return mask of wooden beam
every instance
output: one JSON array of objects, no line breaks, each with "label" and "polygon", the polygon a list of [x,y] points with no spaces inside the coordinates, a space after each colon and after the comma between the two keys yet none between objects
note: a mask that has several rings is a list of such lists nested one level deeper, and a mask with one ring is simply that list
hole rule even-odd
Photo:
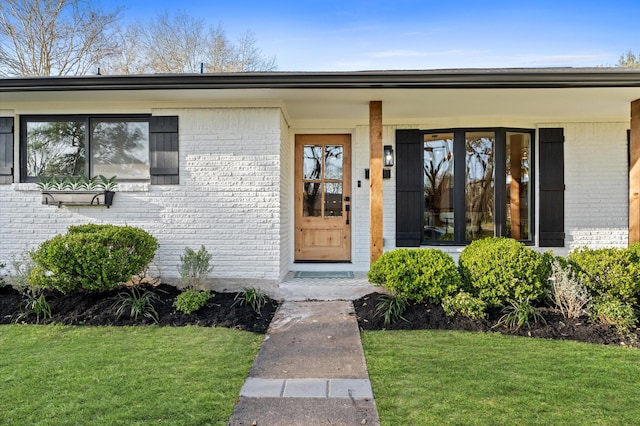
[{"label": "wooden beam", "polygon": [[371,101],[369,106],[370,148],[370,159],[369,163],[370,173],[370,260],[373,263],[383,252],[383,164],[382,160],[383,154],[382,129],[382,101]]},{"label": "wooden beam", "polygon": [[522,239],[521,228],[521,212],[520,197],[522,173],[521,174],[522,148],[524,138],[524,134],[514,134],[509,137],[510,157],[510,167],[509,174],[511,175],[510,190],[510,211],[511,233],[511,238],[518,240]]},{"label": "wooden beam", "polygon": [[629,174],[629,245],[640,241],[640,98],[631,103],[631,125],[629,151],[630,155]]}]

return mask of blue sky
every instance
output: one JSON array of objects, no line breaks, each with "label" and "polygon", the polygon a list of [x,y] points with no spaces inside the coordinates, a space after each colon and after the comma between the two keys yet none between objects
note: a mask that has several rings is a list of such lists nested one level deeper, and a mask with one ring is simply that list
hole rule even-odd
[{"label": "blue sky", "polygon": [[125,20],[142,19],[159,11],[166,11],[172,14],[182,11],[191,16],[203,18],[213,26],[222,25],[228,37],[233,39],[248,29],[255,34],[258,46],[266,56],[277,56],[278,71],[329,71],[460,68],[588,66],[614,65],[622,53],[630,50],[640,54],[640,0],[580,1],[504,1],[332,0],[263,1],[254,0],[200,1],[138,0],[124,3],[118,0],[102,0],[102,8],[125,4],[122,16]]}]

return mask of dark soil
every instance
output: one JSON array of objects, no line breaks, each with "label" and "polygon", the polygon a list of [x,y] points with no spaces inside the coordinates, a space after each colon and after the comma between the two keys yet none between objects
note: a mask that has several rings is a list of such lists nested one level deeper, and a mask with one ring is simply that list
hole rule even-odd
[{"label": "dark soil", "polygon": [[[258,314],[253,311],[250,306],[234,303],[237,293],[224,293],[212,292],[214,297],[210,299],[205,307],[190,315],[177,311],[173,305],[176,297],[182,291],[175,287],[162,284],[156,287],[147,286],[140,289],[154,292],[159,298],[153,305],[158,314],[158,326],[180,326],[193,325],[209,327],[221,327],[234,328],[259,333],[265,333],[272,318],[278,307],[278,302],[269,298]],[[46,289],[44,294],[51,308],[52,317],[40,322],[70,325],[104,325],[121,326],[154,324],[153,319],[138,317],[137,321],[128,316],[128,311],[118,319],[116,313],[119,294],[123,289],[99,293],[77,290],[66,294]],[[0,324],[14,323],[19,316],[24,297],[21,293],[8,286],[0,287]],[[22,323],[36,323],[36,317],[31,315],[16,322]]]},{"label": "dark soil", "polygon": [[572,340],[598,344],[639,347],[640,335],[639,329],[624,335],[620,333],[613,327],[608,325],[593,323],[587,317],[576,319],[565,319],[556,311],[547,307],[537,307],[538,312],[544,317],[545,321],[518,329],[510,329],[502,325],[496,325],[502,314],[499,309],[490,310],[487,319],[479,320],[473,320],[459,315],[448,317],[441,306],[427,303],[418,303],[410,304],[400,319],[396,323],[384,324],[384,319],[375,313],[380,293],[372,293],[354,301],[355,310],[360,328],[364,330],[407,330],[430,329],[455,330],[483,332],[496,332],[509,335],[513,335],[565,340]]}]

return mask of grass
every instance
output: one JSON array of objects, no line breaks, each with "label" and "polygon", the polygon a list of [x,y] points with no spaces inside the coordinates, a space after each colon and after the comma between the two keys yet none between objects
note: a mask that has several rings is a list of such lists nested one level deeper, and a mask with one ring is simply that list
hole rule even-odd
[{"label": "grass", "polygon": [[574,425],[617,425],[638,424],[640,417],[640,350],[574,342],[536,339],[489,334],[442,331],[373,331],[363,333],[362,339],[375,398],[382,425],[510,425],[533,424]]},{"label": "grass", "polygon": [[71,425],[75,424],[110,425],[145,425],[149,424],[182,425],[225,425],[230,416],[242,385],[247,376],[263,336],[240,331],[221,328],[181,327],[86,327],[7,325],[0,328],[0,425]]}]

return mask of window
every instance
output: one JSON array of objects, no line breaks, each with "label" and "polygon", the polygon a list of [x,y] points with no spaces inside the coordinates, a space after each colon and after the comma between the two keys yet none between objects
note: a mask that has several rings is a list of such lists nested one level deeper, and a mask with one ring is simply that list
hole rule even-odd
[{"label": "window", "polygon": [[22,181],[36,181],[39,176],[79,176],[84,175],[90,177],[98,175],[111,176],[116,175],[120,181],[126,180],[137,181],[150,179],[150,139],[149,116],[132,116],[128,117],[108,116],[28,116],[22,118],[21,151]]},{"label": "window", "polygon": [[[462,244],[491,236],[504,236],[527,242],[532,242],[532,175],[530,167],[534,130],[494,129],[455,129],[431,131],[399,131],[396,143],[398,150],[397,213],[399,245],[434,244]],[[421,208],[422,214],[416,217],[411,210]],[[417,175],[414,169],[421,166],[422,170]],[[420,235],[415,233],[416,228],[422,230]],[[416,161],[413,156],[418,156],[421,160]]]}]

